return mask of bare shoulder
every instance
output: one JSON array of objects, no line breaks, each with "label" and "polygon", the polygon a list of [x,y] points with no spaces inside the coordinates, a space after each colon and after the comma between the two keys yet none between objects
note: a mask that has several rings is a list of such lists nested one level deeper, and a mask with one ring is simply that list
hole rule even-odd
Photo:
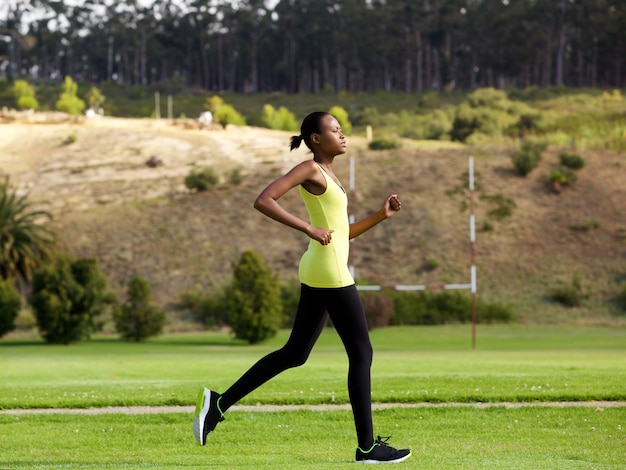
[{"label": "bare shoulder", "polygon": [[314,180],[319,172],[318,168],[316,163],[311,159],[302,162],[293,167],[285,176],[296,179],[301,183],[308,181]]}]

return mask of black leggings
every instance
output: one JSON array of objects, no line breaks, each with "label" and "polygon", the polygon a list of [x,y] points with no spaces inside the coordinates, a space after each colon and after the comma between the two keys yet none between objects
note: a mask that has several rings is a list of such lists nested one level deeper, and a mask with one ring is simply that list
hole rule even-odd
[{"label": "black leggings", "polygon": [[312,349],[323,329],[329,316],[344,345],[349,359],[348,388],[355,424],[359,448],[368,449],[373,444],[373,429],[371,409],[371,379],[370,372],[373,353],[361,301],[355,285],[341,288],[313,288],[302,284],[299,304],[292,331],[288,340],[282,348],[265,356],[254,365],[224,393],[220,402],[220,408],[224,412],[231,406],[260,386],[287,369],[303,365],[307,360]]}]

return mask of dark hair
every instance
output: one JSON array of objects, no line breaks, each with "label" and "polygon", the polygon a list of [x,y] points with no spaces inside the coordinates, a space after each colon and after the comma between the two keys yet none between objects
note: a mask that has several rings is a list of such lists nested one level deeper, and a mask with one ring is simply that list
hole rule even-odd
[{"label": "dark hair", "polygon": [[316,133],[320,133],[320,123],[323,117],[330,115],[326,112],[317,111],[309,114],[303,120],[300,130],[300,135],[291,137],[290,142],[290,151],[299,148],[300,144],[304,141],[305,145],[311,150],[311,134]]}]

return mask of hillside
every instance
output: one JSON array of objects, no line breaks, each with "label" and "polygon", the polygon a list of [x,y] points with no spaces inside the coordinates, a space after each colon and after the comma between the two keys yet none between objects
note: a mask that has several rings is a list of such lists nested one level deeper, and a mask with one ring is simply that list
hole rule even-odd
[{"label": "hillside", "polygon": [[[231,264],[244,249],[256,249],[285,281],[296,276],[299,257],[307,243],[306,237],[265,218],[251,207],[255,196],[270,180],[308,156],[304,150],[288,153],[288,133],[255,128],[198,129],[184,123],[106,118],[49,124],[19,122],[0,124],[0,170],[10,174],[13,184],[53,212],[67,250],[79,256],[98,258],[113,290],[119,291],[125,280],[135,272],[151,280],[156,301],[165,307],[178,301],[180,294],[197,286],[214,289],[229,280]],[[337,159],[336,171],[347,187],[350,155],[356,160],[356,189],[353,199],[357,219],[378,208],[389,192],[398,192],[404,204],[401,213],[355,241],[353,250],[357,279],[385,285],[469,282],[469,194],[466,188],[468,156],[474,156],[479,188],[475,195],[477,235],[476,257],[479,298],[511,305],[520,321],[549,323],[626,324],[626,316],[618,314],[612,302],[626,283],[626,205],[625,156],[614,152],[578,151],[586,161],[575,186],[556,194],[545,182],[551,165],[557,163],[560,149],[548,148],[539,167],[526,178],[517,177],[510,161],[511,148],[472,148],[449,143],[407,142],[400,151],[369,152],[364,138],[350,137],[348,156]],[[568,309],[548,300],[551,288],[570,282],[575,272],[581,276],[587,298],[583,307]],[[217,190],[189,195],[182,182],[191,169],[212,166],[223,178]],[[511,216],[499,221],[488,213],[498,207],[498,199],[515,203]],[[284,197],[285,206],[305,216],[296,191]],[[233,186],[227,176],[235,169],[242,171],[243,183]],[[145,164],[152,157],[162,164],[154,168]]]}]

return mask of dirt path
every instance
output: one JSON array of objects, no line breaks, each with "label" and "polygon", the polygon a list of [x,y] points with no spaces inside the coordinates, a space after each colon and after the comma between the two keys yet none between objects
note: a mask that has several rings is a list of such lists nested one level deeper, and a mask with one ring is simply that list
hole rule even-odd
[{"label": "dirt path", "polygon": [[[396,403],[382,404],[373,404],[372,409],[377,410],[395,408],[427,408],[464,407],[481,409],[499,407],[509,409],[529,407],[581,407],[594,408],[598,411],[608,408],[619,408],[626,407],[626,401],[572,401],[560,402],[526,402],[470,403],[425,403],[403,404]],[[132,415],[170,413],[193,413],[194,406],[134,406],[132,407],[114,407],[75,409],[10,409],[0,410],[0,414],[11,415],[59,414],[95,415],[106,414],[125,414]],[[350,404],[340,405],[259,405],[253,406],[237,405],[232,407],[229,411],[256,412],[295,411],[299,410],[320,411],[337,411],[350,409]]]}]

